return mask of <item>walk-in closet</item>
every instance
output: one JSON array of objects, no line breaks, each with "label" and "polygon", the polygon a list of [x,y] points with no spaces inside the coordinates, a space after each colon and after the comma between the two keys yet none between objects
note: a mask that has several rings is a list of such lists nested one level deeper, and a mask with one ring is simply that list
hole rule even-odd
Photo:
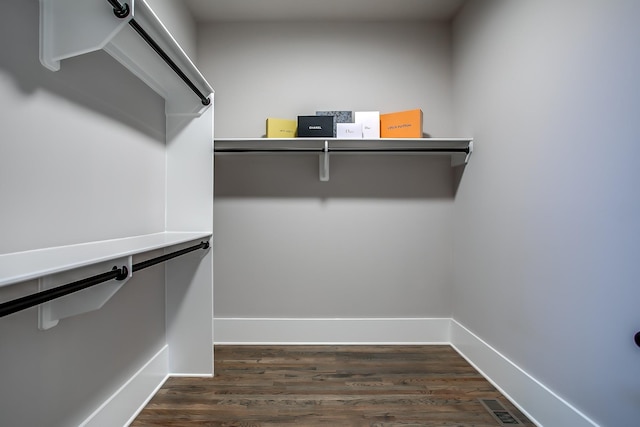
[{"label": "walk-in closet", "polygon": [[[470,365],[533,424],[547,427],[632,426],[640,419],[640,294],[637,272],[640,235],[640,171],[635,164],[640,96],[639,3],[633,0],[538,1],[476,0],[29,0],[7,3],[0,17],[0,381],[0,426],[128,426],[163,385],[215,377],[214,350],[257,358],[251,345],[292,363],[277,346],[299,346],[301,358],[352,345],[375,355],[358,363],[374,365],[397,350],[408,355],[421,345]],[[417,139],[265,138],[267,118],[293,119],[326,111],[388,112],[421,109],[423,134]]]}]

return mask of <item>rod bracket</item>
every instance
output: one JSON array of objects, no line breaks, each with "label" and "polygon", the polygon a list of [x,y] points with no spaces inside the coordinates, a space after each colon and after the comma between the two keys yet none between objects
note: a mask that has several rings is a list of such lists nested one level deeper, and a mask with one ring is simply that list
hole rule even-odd
[{"label": "rod bracket", "polygon": [[323,149],[319,159],[319,177],[320,181],[325,182],[329,181],[329,149],[327,140],[325,140]]},{"label": "rod bracket", "polygon": [[113,8],[114,15],[119,18],[122,19],[126,18],[130,13],[130,9],[127,3],[121,4],[120,4],[118,0],[108,0],[108,1],[111,5]]},{"label": "rod bracket", "polygon": [[114,280],[121,281],[126,280],[129,276],[129,270],[126,265],[123,265],[119,270],[116,265],[115,267],[114,265],[113,270],[118,270],[119,272],[118,276]]},{"label": "rod bracket", "polygon": [[[115,278],[98,286],[91,287],[39,305],[38,310],[38,329],[47,330],[57,325],[61,319],[100,309],[132,276],[132,255],[118,259],[107,261],[80,268],[51,275],[40,278],[38,283],[39,291],[54,288],[64,283],[74,281],[107,270],[109,266],[116,264],[111,270],[118,270],[119,274]],[[118,265],[123,266],[118,269]]]}]

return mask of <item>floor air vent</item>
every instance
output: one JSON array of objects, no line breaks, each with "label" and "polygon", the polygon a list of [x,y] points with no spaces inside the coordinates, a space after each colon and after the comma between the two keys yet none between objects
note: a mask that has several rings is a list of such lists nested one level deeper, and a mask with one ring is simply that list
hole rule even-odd
[{"label": "floor air vent", "polygon": [[478,399],[482,404],[494,418],[498,421],[500,425],[522,425],[522,423],[496,399]]}]

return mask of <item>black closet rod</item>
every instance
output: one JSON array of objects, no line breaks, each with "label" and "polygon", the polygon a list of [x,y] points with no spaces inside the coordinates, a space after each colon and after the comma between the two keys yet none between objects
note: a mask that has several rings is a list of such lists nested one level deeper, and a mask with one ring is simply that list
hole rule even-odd
[{"label": "black closet rod", "polygon": [[[128,268],[125,266],[120,267],[114,266],[112,270],[98,275],[83,279],[64,285],[49,289],[0,304],[0,318],[32,307],[79,291],[111,280],[125,280],[128,276]],[[203,241],[196,245],[138,263],[132,265],[132,273],[143,269],[199,249],[209,249],[209,241]]]},{"label": "black closet rod", "polygon": [[[148,44],[187,85],[200,99],[202,104],[206,106],[211,103],[210,99],[203,94],[177,65],[164,51],[136,21],[132,18],[128,23],[141,37]],[[130,12],[129,6],[125,3],[121,4],[118,0],[107,0],[113,8],[115,16],[122,19],[128,16]]]},{"label": "black closet rod", "polygon": [[431,152],[436,153],[469,153],[469,148],[399,148],[345,149],[327,149],[326,151],[322,148],[312,148],[308,149],[302,148],[252,148],[244,148],[227,147],[223,148],[215,148],[214,152],[252,153],[275,153],[280,152],[303,153],[322,153],[326,152],[331,153],[411,153],[427,153]]}]

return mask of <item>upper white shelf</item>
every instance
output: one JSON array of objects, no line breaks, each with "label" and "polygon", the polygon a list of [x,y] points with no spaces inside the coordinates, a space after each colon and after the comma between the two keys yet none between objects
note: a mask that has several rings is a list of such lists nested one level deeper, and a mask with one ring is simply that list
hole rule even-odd
[{"label": "upper white shelf", "polygon": [[385,138],[377,139],[348,139],[326,138],[215,138],[214,143],[214,149],[216,153],[268,152],[322,152],[326,150],[332,153],[403,153],[417,154],[440,153],[444,154],[463,153],[465,158],[472,150],[473,138],[422,138],[410,139],[406,138],[396,139]]},{"label": "upper white shelf", "polygon": [[161,232],[151,234],[132,237],[41,249],[0,255],[0,287],[17,283],[110,260],[185,243],[191,241],[202,239],[209,240],[213,234],[209,232]]},{"label": "upper white shelf", "polygon": [[108,0],[40,0],[40,60],[44,66],[54,71],[60,70],[60,60],[103,49],[126,67],[165,99],[165,110],[167,115],[177,115],[196,116],[208,108],[194,91],[167,63],[140,33],[140,28],[185,76],[201,94],[210,99],[213,92],[212,88],[144,0],[129,0],[116,2],[128,8],[128,14],[121,18],[114,15],[114,8]]},{"label": "upper white shelf", "polygon": [[467,163],[473,150],[473,138],[456,138],[376,139],[347,139],[325,138],[287,138],[283,139],[269,138],[214,138],[214,154],[270,153],[307,153],[320,155],[320,181],[329,181],[329,154],[407,154],[416,155],[429,154],[446,155],[450,156],[452,166],[463,165]]},{"label": "upper white shelf", "polygon": [[266,153],[318,153],[328,156],[328,154],[370,153],[387,154],[434,154],[450,156],[452,166],[466,164],[473,150],[473,138],[452,138],[380,139],[347,139],[325,138],[287,138],[283,139],[269,138],[215,138],[214,143],[214,153],[219,154]]}]

